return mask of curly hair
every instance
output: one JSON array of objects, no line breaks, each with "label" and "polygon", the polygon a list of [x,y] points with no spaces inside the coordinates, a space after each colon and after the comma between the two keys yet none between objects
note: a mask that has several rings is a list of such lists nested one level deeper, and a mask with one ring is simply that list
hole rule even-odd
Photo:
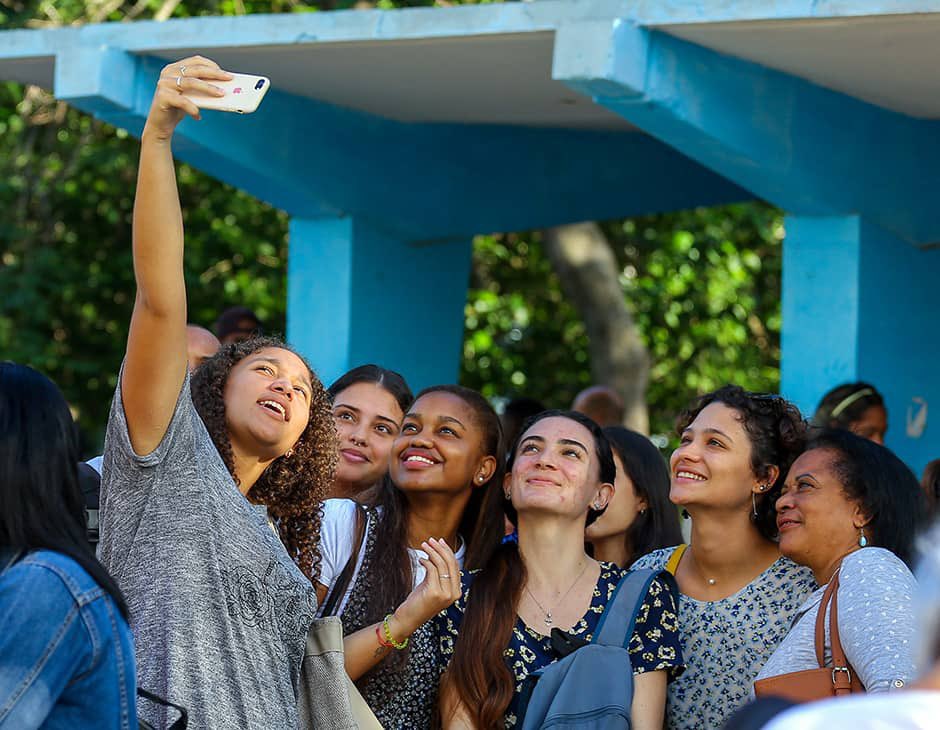
[{"label": "curly hair", "polygon": [[778,395],[749,392],[738,386],[728,385],[699,398],[677,418],[676,431],[680,436],[704,408],[713,403],[721,403],[737,412],[741,423],[750,440],[750,458],[752,471],[758,479],[768,479],[772,465],[778,467],[778,475],[768,490],[757,498],[757,518],[751,517],[759,532],[769,540],[777,537],[775,505],[788,471],[793,462],[804,451],[807,435],[807,426],[797,406]]},{"label": "curly hair", "polygon": [[191,386],[194,405],[223,461],[237,483],[234,465],[234,456],[227,426],[224,389],[232,368],[247,356],[262,349],[277,348],[292,352],[304,362],[309,372],[312,386],[308,424],[293,448],[293,456],[280,456],[269,465],[248,492],[247,497],[253,503],[265,505],[277,525],[281,539],[295,563],[311,581],[315,581],[320,567],[319,544],[323,502],[333,482],[337,463],[337,439],[329,395],[302,356],[279,339],[268,337],[258,337],[224,346],[193,372]]}]

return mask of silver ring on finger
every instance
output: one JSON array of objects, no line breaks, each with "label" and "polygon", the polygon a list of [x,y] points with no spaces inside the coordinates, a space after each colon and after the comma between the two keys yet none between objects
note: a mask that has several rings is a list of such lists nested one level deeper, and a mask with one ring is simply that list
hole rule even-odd
[{"label": "silver ring on finger", "polygon": [[175,80],[175,82],[177,89],[181,91],[182,90],[182,86],[181,82],[183,77],[181,76],[177,76]]},{"label": "silver ring on finger", "polygon": [[180,77],[185,76],[185,71],[187,67],[188,66],[182,65],[179,70],[179,75],[182,76]]},{"label": "silver ring on finger", "polygon": [[441,573],[440,578],[445,579],[449,579],[451,576],[448,574],[442,574]]}]

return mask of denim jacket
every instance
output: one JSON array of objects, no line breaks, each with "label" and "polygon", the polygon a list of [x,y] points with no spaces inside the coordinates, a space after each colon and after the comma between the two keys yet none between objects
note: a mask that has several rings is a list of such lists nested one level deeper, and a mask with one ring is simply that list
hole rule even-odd
[{"label": "denim jacket", "polygon": [[14,552],[0,547],[0,730],[37,728],[77,730],[83,728],[137,730],[134,652],[131,631],[112,598],[72,559],[60,553],[44,550],[31,552],[17,560]]}]

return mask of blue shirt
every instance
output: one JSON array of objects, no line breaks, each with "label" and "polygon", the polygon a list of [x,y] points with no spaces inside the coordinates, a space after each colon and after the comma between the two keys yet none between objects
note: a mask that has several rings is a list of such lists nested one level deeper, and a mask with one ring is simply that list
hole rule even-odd
[{"label": "blue shirt", "polygon": [[0,550],[0,729],[45,728],[49,730],[86,728],[137,729],[135,665],[131,632],[114,601],[73,558],[47,550],[32,551],[17,561],[9,548]]}]

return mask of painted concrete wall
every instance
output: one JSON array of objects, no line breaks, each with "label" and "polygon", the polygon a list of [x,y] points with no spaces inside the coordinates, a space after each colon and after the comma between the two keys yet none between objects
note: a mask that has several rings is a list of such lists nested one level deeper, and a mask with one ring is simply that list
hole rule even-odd
[{"label": "painted concrete wall", "polygon": [[[812,414],[825,391],[844,382],[869,381],[884,394],[890,422],[886,442],[919,476],[927,462],[940,456],[940,289],[940,248],[918,249],[856,216],[814,218],[788,216],[784,248],[783,343],[782,394],[794,400],[807,415]],[[917,417],[926,405],[926,425],[921,431]]]}]

